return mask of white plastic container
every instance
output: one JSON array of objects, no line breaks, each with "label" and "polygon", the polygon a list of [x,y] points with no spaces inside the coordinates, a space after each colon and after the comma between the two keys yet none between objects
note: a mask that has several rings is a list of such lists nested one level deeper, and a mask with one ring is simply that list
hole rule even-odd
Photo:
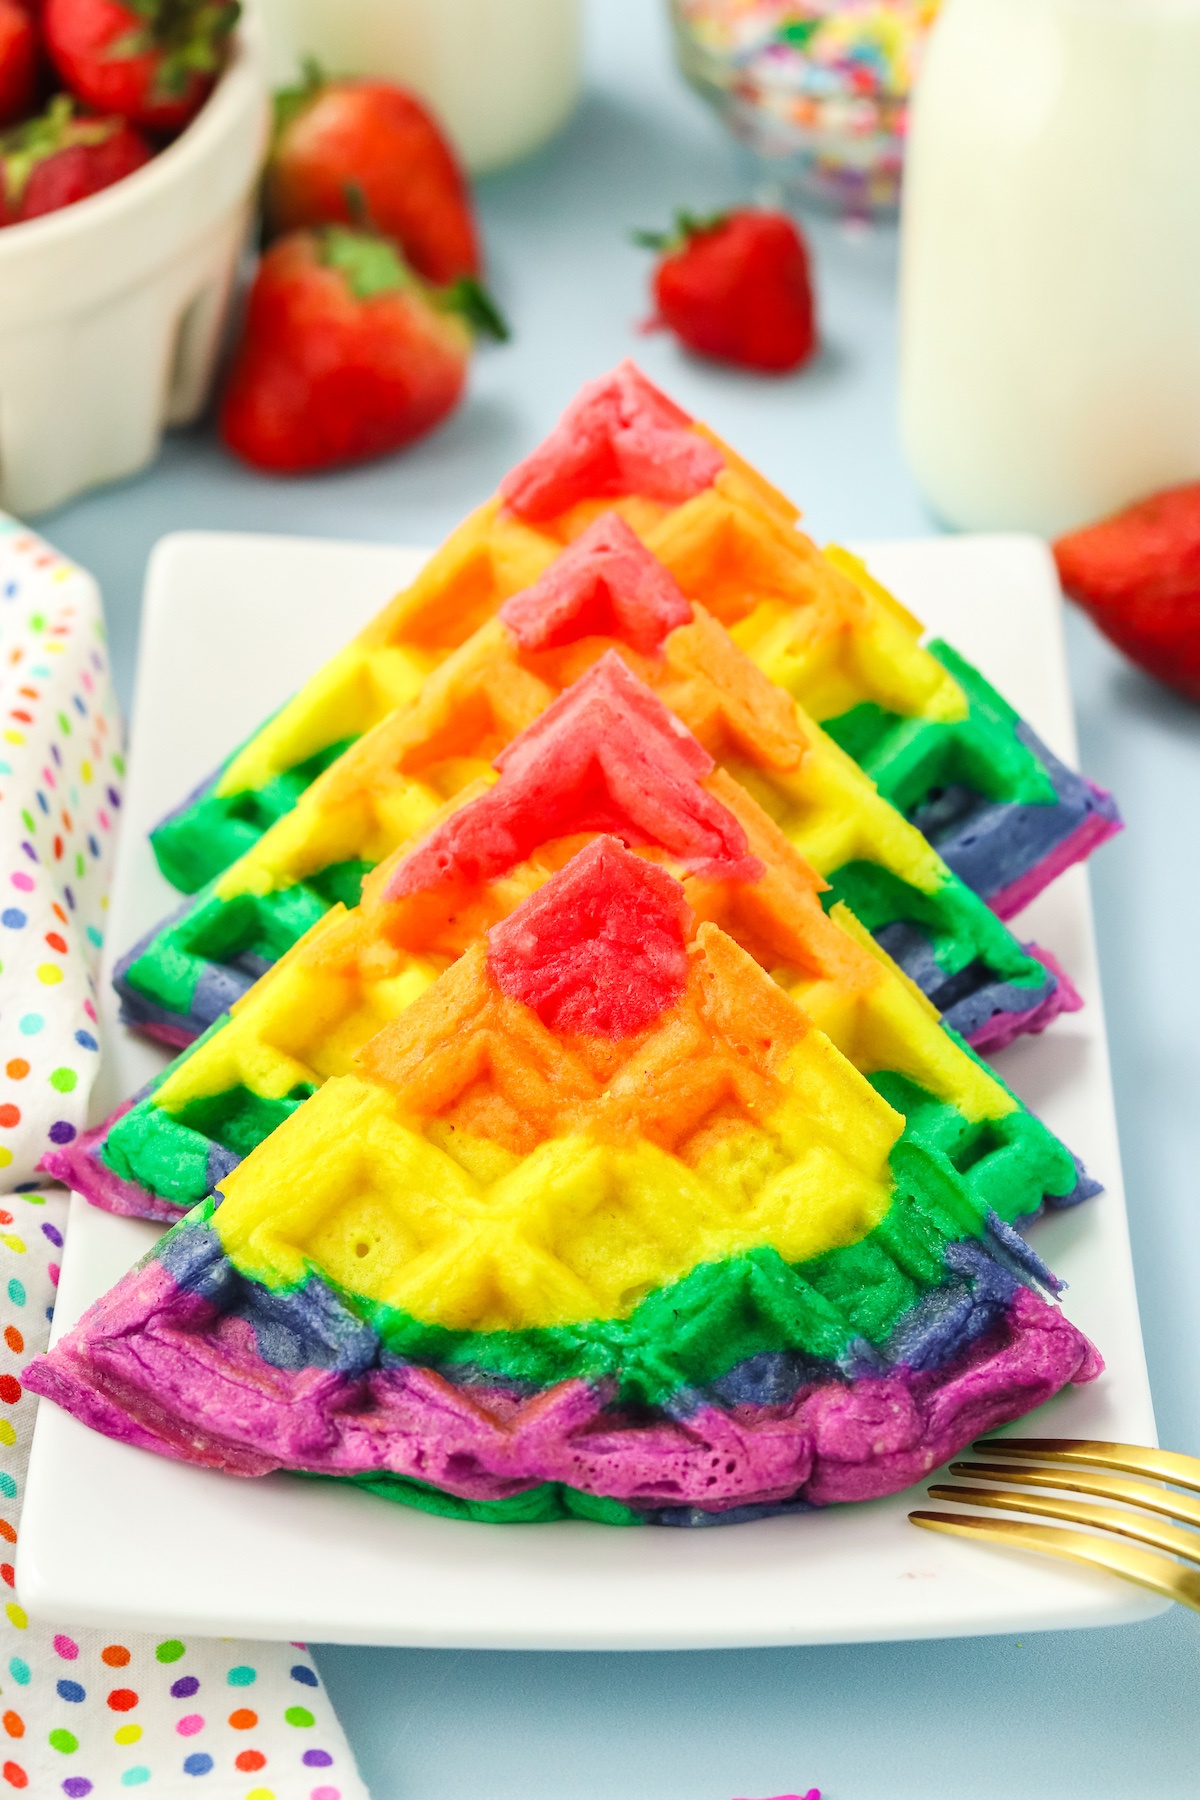
[{"label": "white plastic container", "polygon": [[1200,0],[949,0],[931,36],[914,100],[903,203],[901,418],[907,455],[926,497],[948,522],[970,529],[1025,528],[1053,535],[1163,487],[1200,477]]},{"label": "white plastic container", "polygon": [[314,57],[332,75],[364,74],[388,78],[412,89],[426,101],[444,125],[468,169],[480,173],[506,165],[537,148],[565,123],[579,93],[581,48],[580,0],[261,0],[271,81],[278,86],[294,77],[304,56]]},{"label": "white plastic container", "polygon": [[91,487],[133,473],[152,459],[165,427],[195,419],[207,399],[238,258],[245,244],[256,182],[267,142],[269,113],[260,43],[252,28],[240,31],[228,68],[196,119],[173,145],[137,172],[93,197],[41,218],[0,231],[0,506],[25,517],[46,510]]}]

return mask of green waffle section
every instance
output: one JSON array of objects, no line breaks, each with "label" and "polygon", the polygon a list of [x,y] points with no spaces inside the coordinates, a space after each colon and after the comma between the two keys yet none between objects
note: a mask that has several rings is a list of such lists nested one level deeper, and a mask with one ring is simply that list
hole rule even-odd
[{"label": "green waffle section", "polygon": [[[925,1293],[946,1283],[946,1247],[959,1241],[986,1241],[990,1211],[1009,1225],[1039,1209],[1044,1195],[1066,1196],[1076,1184],[1072,1157],[1044,1126],[1023,1110],[977,1125],[898,1074],[882,1072],[871,1080],[885,1098],[909,1116],[890,1159],[896,1189],[887,1214],[865,1238],[793,1268],[768,1247],[694,1269],[680,1280],[649,1294],[628,1317],[561,1327],[480,1333],[432,1324],[346,1292],[340,1297],[377,1332],[390,1357],[505,1383],[542,1388],[568,1376],[616,1383],[620,1403],[662,1405],[682,1386],[705,1387],[755,1355],[784,1350],[836,1365],[863,1344],[882,1346]],[[197,1223],[213,1215],[208,1201],[190,1215]]]},{"label": "green waffle section", "polygon": [[115,1174],[176,1205],[189,1208],[211,1191],[214,1181],[273,1132],[316,1089],[309,1084],[300,1084],[282,1099],[267,1099],[242,1086],[195,1100],[175,1116],[164,1112],[147,1096],[119,1118],[108,1132],[99,1153],[101,1162]]},{"label": "green waffle section", "polygon": [[501,1501],[484,1501],[465,1499],[409,1478],[385,1472],[377,1474],[346,1477],[305,1477],[359,1487],[381,1498],[442,1516],[482,1523],[511,1524],[545,1524],[576,1518],[609,1525],[630,1526],[645,1524],[642,1515],[618,1501],[581,1492],[560,1483],[544,1483]]},{"label": "green waffle section", "polygon": [[265,972],[338,902],[350,910],[360,902],[362,882],[374,865],[358,859],[334,864],[291,885],[264,894],[242,893],[227,897],[218,893],[219,879],[184,913],[173,918],[154,935],[145,949],[122,970],[122,979],[153,1004],[182,1015],[190,1014],[200,980],[213,964],[242,968],[255,977]]},{"label": "green waffle section", "polygon": [[213,777],[213,783],[199,796],[162,821],[149,836],[160,871],[178,890],[189,894],[198,892],[250,849],[275,822],[294,807],[305,789],[357,739],[351,735],[331,744],[257,788],[222,796],[213,791],[225,766]]},{"label": "green waffle section", "polygon": [[1051,778],[1036,755],[1017,735],[1019,716],[972,665],[940,639],[926,646],[960,684],[969,705],[966,719],[947,722],[908,717],[887,711],[874,702],[863,702],[842,715],[821,720],[822,727],[873,779],[882,795],[908,817],[941,789],[961,785],[991,801],[1055,805],[1057,797]]},{"label": "green waffle section", "polygon": [[[995,978],[1030,989],[1031,995],[1041,989],[1046,980],[1046,968],[1031,955],[978,896],[956,879],[950,878],[934,892],[925,894],[880,865],[863,861],[845,864],[830,876],[828,889],[820,897],[826,912],[841,900],[874,937],[895,922],[917,927],[946,978],[982,966]],[[950,1001],[940,1001],[924,979],[918,982],[941,1011],[948,1010]]]}]

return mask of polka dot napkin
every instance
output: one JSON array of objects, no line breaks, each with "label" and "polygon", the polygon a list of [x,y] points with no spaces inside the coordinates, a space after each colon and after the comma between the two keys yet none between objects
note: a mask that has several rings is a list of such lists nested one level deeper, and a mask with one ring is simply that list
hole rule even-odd
[{"label": "polka dot napkin", "polygon": [[343,1734],[304,1646],[169,1636],[161,1638],[53,1628],[28,1619],[15,1594],[13,1562],[27,1459],[37,1401],[23,1393],[19,1370],[46,1346],[67,1208],[64,1190],[0,1196],[0,1584],[0,1796],[23,1793],[27,1800],[180,1800],[367,1800]]},{"label": "polka dot napkin", "polygon": [[120,726],[109,680],[99,594],[92,579],[10,518],[0,515],[0,1181],[13,1187],[29,1180],[48,1145],[69,1143],[83,1124],[98,1052],[93,980],[99,956],[123,769]]},{"label": "polka dot napkin", "polygon": [[0,513],[0,1190],[0,1254],[0,1797],[24,1793],[26,1800],[181,1800],[368,1800],[342,1731],[304,1646],[59,1630],[28,1619],[15,1592],[15,1548],[36,1400],[23,1392],[19,1371],[46,1347],[67,1212],[66,1192],[44,1188],[33,1173],[48,1144],[68,1144],[82,1127],[99,1051],[94,979],[100,947],[123,771],[119,722],[108,674],[100,597],[93,581],[22,526]]}]

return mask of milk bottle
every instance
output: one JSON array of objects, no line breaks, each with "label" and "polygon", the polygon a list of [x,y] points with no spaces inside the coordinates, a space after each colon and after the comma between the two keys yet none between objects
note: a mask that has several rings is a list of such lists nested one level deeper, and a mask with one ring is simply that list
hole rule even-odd
[{"label": "milk bottle", "polygon": [[1057,533],[1169,484],[1200,478],[1200,0],[949,0],[929,42],[913,108],[903,204],[901,422],[909,462],[928,499],[947,523],[970,528],[1010,527]]}]

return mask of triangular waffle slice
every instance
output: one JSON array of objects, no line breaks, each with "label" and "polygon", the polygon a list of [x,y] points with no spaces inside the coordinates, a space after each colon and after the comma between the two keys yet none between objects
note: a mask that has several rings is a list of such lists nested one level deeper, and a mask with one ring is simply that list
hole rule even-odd
[{"label": "triangular waffle slice", "polygon": [[616,656],[606,655],[501,755],[499,778],[468,793],[431,833],[369,876],[360,907],[331,913],[194,1048],[132,1105],[42,1165],[104,1207],[170,1219],[218,1187],[224,1175],[326,1079],[347,1072],[358,1049],[597,833],[609,833],[679,876],[697,917],[720,924],[810,1014],[835,1043],[954,1164],[1007,1222],[1086,1195],[1071,1157],[939,1022],[936,1011],[839,902],[825,915],[822,881],[766,813]]},{"label": "triangular waffle slice", "polygon": [[[245,854],[345,747],[397,706],[408,707],[432,670],[607,509],[614,508],[670,569],[686,594],[727,626],[772,680],[785,686],[871,774],[886,795],[940,847],[948,864],[1004,918],[1119,826],[1112,799],[1061,765],[976,671],[943,645],[919,646],[920,625],[844,553],[823,554],[795,528],[797,510],[759,475],[626,363],[583,389],[545,443],[505,478],[499,495],[454,532],[420,577],[152,835],[161,867],[174,884],[192,893]],[[352,857],[333,882],[340,893],[356,875]]]},{"label": "triangular waffle slice", "polygon": [[26,1375],[27,1385],[113,1437],[208,1467],[251,1476],[280,1468],[365,1481],[378,1491],[447,1509],[691,1522],[758,1509],[873,1497],[907,1485],[971,1441],[1101,1368],[1094,1350],[1049,1301],[1054,1278],[962,1177],[911,1139],[904,1120],[728,934],[696,919],[679,882],[604,836],[592,842],[459,960],[222,1182],[222,1204],[203,1203]]},{"label": "triangular waffle slice", "polygon": [[[391,716],[341,758],[255,846],[195,902],[143,939],[118,965],[115,977],[126,1019],[178,1046],[205,1030],[337,898],[353,904],[364,871],[428,822],[446,797],[461,791],[523,726],[532,744],[537,716],[609,647],[691,728],[721,765],[751,790],[796,844],[961,1031],[982,1048],[995,1048],[1077,1002],[1068,982],[1012,938],[986,906],[948,871],[923,837],[880,798],[869,779],[782,690],[769,682],[704,608],[692,604],[618,514],[599,516],[532,587],[516,595],[433,675],[415,706]],[[629,679],[618,707],[630,708],[637,682]]]},{"label": "triangular waffle slice", "polygon": [[767,516],[794,521],[796,509],[627,363],[583,389],[548,442],[507,478],[502,491],[455,530],[414,581],[151,834],[162,873],[185,893],[195,892],[253,846],[346,747],[395,708],[412,702],[428,675],[513,593],[529,585],[598,512],[614,506],[642,533],[711,485],[752,500]]}]

